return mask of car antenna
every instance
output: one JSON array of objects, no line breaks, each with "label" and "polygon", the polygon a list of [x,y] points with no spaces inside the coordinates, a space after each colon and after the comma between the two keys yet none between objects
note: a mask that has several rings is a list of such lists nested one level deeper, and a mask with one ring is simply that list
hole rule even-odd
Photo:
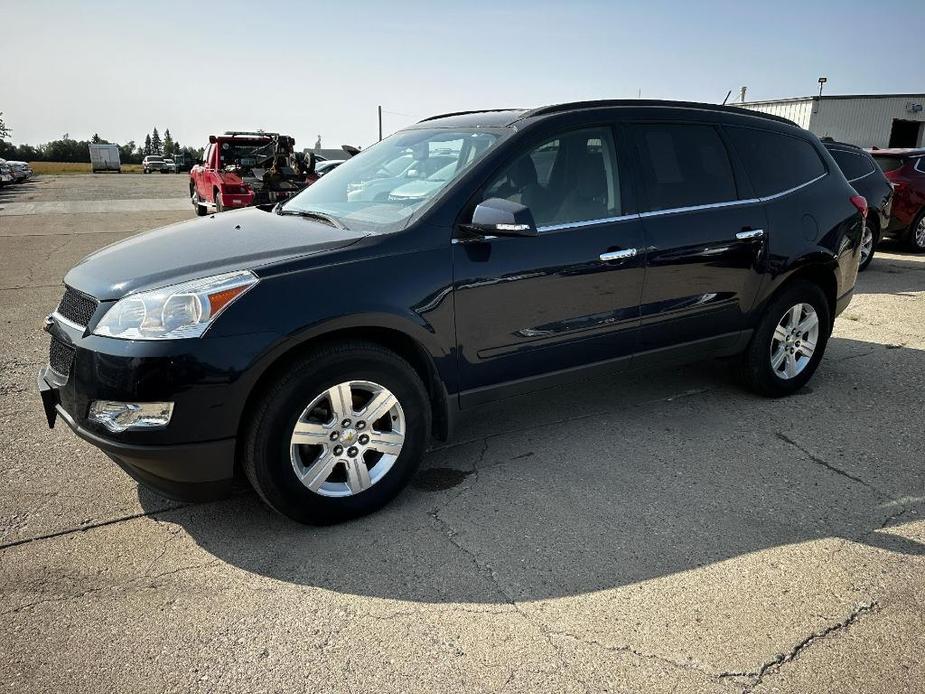
[{"label": "car antenna", "polygon": [[728,90],[727,94],[722,103],[722,105],[726,105],[727,102],[729,97],[730,97],[732,90]]}]

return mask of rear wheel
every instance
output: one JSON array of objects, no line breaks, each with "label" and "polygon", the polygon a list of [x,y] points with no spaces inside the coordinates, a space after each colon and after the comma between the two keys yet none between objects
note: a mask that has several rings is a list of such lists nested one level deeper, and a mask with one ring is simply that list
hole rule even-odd
[{"label": "rear wheel", "polygon": [[430,403],[424,385],[415,370],[399,356],[373,343],[353,342],[320,348],[292,363],[264,393],[252,411],[244,435],[243,468],[252,485],[270,507],[302,523],[327,524],[367,514],[385,505],[406,485],[420,463],[430,431]]},{"label": "rear wheel", "polygon": [[876,222],[871,220],[866,222],[863,230],[860,253],[859,271],[864,271],[873,259],[880,236],[879,228]]},{"label": "rear wheel", "polygon": [[909,247],[915,252],[925,252],[925,209],[923,209],[915,219],[910,227],[907,242]]},{"label": "rear wheel", "polygon": [[829,305],[825,295],[819,286],[805,281],[797,281],[780,293],[768,306],[741,361],[740,374],[745,384],[755,392],[770,397],[786,396],[798,390],[809,381],[822,358],[830,332],[831,321]]}]

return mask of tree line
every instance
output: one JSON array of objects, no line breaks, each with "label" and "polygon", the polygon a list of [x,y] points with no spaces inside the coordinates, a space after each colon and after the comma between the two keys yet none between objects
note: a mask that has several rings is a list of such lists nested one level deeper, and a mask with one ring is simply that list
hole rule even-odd
[{"label": "tree line", "polygon": [[[78,140],[71,138],[67,132],[59,139],[35,146],[25,144],[15,145],[5,139],[11,135],[11,130],[4,123],[0,111],[0,158],[11,160],[69,162],[90,163],[89,143],[110,143],[96,132],[89,140]],[[119,145],[121,163],[140,163],[145,156],[150,155],[172,156],[178,154],[188,154],[194,161],[201,158],[205,148],[193,148],[182,146],[166,128],[162,138],[156,127],[146,136],[142,145],[136,145],[134,139]]]}]

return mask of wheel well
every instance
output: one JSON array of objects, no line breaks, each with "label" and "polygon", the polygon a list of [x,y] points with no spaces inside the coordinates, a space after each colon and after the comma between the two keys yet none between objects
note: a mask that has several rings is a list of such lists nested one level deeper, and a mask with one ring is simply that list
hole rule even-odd
[{"label": "wheel well", "polygon": [[817,285],[822,289],[827,299],[831,324],[834,324],[837,298],[837,284],[833,270],[823,265],[810,265],[797,270],[782,284],[775,294],[783,290],[795,281],[800,280],[808,281]]},{"label": "wheel well", "polygon": [[430,397],[433,436],[444,441],[449,437],[449,416],[448,397],[429,354],[417,341],[400,331],[387,328],[360,327],[336,330],[311,339],[297,345],[278,357],[261,375],[252,388],[245,403],[238,426],[239,434],[244,422],[249,421],[248,413],[255,405],[264,389],[293,361],[322,344],[347,340],[359,340],[375,343],[396,353],[408,362],[420,376]]}]

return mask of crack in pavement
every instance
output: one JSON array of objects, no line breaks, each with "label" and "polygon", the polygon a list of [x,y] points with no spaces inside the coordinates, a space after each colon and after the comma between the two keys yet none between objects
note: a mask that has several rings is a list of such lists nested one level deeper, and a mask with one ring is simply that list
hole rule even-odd
[{"label": "crack in pavement", "polygon": [[596,639],[586,638],[567,631],[549,630],[549,634],[560,637],[570,638],[583,644],[596,646],[610,652],[618,652],[627,653],[642,659],[654,661],[660,664],[713,678],[718,676],[704,669],[691,662],[683,662],[640,651],[629,645],[616,645],[606,644]]},{"label": "crack in pavement", "polygon": [[155,580],[168,576],[221,564],[222,560],[214,558],[207,561],[179,567],[151,575],[141,574],[121,584],[93,587],[84,589],[77,592],[46,598],[31,601],[0,613],[0,617],[5,617],[13,615],[42,604],[65,602],[82,598],[94,594],[109,591],[114,593],[120,591],[156,587]]},{"label": "crack in pavement", "polygon": [[862,479],[825,461],[812,453],[792,439],[781,432],[775,430],[776,437],[796,448],[806,455],[811,461],[837,474],[855,482],[875,492],[882,497],[889,496],[881,490]]},{"label": "crack in pavement", "polygon": [[748,678],[753,681],[742,690],[742,694],[750,694],[755,688],[761,684],[766,676],[775,674],[786,664],[793,661],[804,651],[817,641],[848,628],[864,615],[869,613],[878,607],[878,602],[874,601],[870,603],[862,603],[855,607],[844,619],[821,630],[812,633],[800,641],[785,653],[780,653],[770,660],[762,664],[758,670],[750,672],[726,672],[718,674],[720,679],[742,677]]},{"label": "crack in pavement", "polygon": [[90,523],[74,528],[68,528],[57,532],[20,539],[0,544],[0,550],[3,550],[43,540],[55,538],[83,532],[123,522],[146,517],[152,517],[158,514],[169,512],[195,505],[191,503],[183,503],[156,510],[127,515],[112,519]]}]

